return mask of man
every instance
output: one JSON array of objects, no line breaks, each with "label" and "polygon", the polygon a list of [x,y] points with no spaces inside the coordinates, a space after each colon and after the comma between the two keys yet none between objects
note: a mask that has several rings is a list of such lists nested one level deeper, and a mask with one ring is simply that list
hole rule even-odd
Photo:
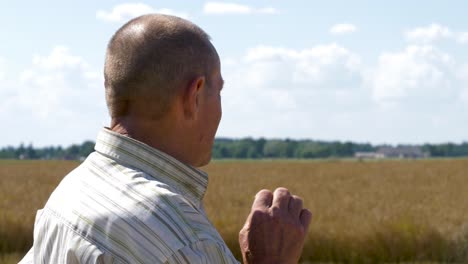
[{"label": "man", "polygon": [[[214,138],[221,116],[220,92],[223,86],[218,55],[205,32],[194,24],[177,17],[162,15],[145,15],[132,20],[117,31],[108,44],[104,73],[105,77],[106,100],[111,118],[111,126],[102,130],[98,136],[94,152],[77,168],[64,178],[36,218],[33,246],[21,263],[238,263],[207,218],[202,205],[202,199],[207,187],[207,175],[196,168],[207,164],[210,160]],[[301,198],[290,194],[285,188],[277,188],[274,193],[264,189],[257,194],[252,207],[252,211],[239,235],[239,240],[245,263],[298,263],[311,217],[310,211],[302,208]]]}]

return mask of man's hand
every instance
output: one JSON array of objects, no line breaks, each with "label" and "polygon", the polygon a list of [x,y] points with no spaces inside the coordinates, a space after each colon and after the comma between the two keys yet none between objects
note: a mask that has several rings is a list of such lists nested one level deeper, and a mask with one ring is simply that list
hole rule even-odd
[{"label": "man's hand", "polygon": [[268,190],[261,190],[256,196],[251,211],[244,226],[239,234],[239,240],[244,262],[250,264],[255,263],[282,264],[297,263],[301,255],[305,238],[312,216],[310,211],[302,208],[303,205],[300,197],[293,195],[285,188],[277,188],[273,193]]}]

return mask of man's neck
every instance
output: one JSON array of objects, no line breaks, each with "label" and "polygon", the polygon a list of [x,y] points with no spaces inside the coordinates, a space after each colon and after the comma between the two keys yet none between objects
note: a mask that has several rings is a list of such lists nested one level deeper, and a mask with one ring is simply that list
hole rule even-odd
[{"label": "man's neck", "polygon": [[166,122],[162,120],[158,122],[154,121],[143,121],[125,117],[123,118],[113,118],[111,122],[111,130],[117,133],[127,136],[144,143],[169,155],[186,164],[193,165],[190,161],[190,153],[188,153],[189,149],[187,147],[189,141],[186,143],[186,136],[180,135],[180,131],[185,131],[174,127],[174,122]]}]

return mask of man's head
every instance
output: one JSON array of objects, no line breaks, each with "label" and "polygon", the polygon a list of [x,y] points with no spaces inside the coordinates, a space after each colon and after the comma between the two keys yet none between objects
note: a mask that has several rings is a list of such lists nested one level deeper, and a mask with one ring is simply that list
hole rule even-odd
[{"label": "man's head", "polygon": [[128,22],[115,33],[108,45],[104,72],[105,78],[106,100],[112,121],[111,127],[170,154],[187,163],[197,166],[205,165],[210,159],[213,140],[221,115],[219,92],[222,87],[219,58],[206,33],[194,24],[178,17],[152,14],[139,17]]}]

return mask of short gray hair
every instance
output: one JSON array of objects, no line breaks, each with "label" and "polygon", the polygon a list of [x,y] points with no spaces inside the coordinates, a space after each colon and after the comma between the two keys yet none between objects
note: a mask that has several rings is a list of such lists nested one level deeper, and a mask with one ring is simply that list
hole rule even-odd
[{"label": "short gray hair", "polygon": [[104,70],[106,97],[106,101],[111,118],[125,116],[128,111],[128,106],[134,101],[142,102],[151,100],[151,118],[160,118],[166,112],[175,96],[179,92],[178,88],[198,76],[205,76],[207,81],[210,82],[209,77],[218,58],[216,51],[210,41],[210,37],[200,28],[187,20],[173,16],[153,14],[138,17],[123,25],[113,36],[108,44]]}]

